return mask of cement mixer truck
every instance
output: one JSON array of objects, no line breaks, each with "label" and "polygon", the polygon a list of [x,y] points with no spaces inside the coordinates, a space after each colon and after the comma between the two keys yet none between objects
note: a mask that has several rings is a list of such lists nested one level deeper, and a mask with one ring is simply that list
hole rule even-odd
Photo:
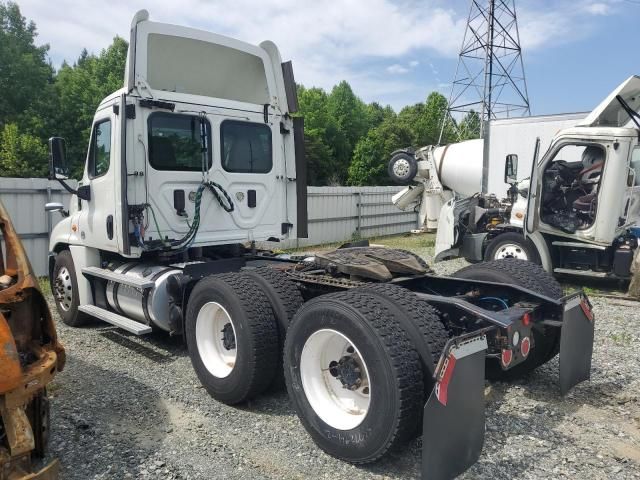
[{"label": "cement mixer truck", "polygon": [[581,119],[563,119],[576,124],[556,133],[550,140],[546,152],[539,159],[543,140],[539,138],[533,143],[532,168],[528,177],[518,181],[518,154],[506,154],[500,168],[506,191],[480,194],[481,182],[487,192],[489,159],[495,171],[496,160],[487,158],[487,138],[440,146],[427,146],[416,151],[404,150],[395,152],[389,164],[389,173],[394,182],[409,185],[392,199],[399,208],[407,208],[418,200],[421,218],[426,228],[437,226],[436,261],[462,256],[472,263],[505,258],[516,258],[539,263],[550,273],[625,280],[631,277],[630,269],[640,234],[640,149],[638,142],[640,131],[640,77],[632,76],[624,82],[587,116]]}]

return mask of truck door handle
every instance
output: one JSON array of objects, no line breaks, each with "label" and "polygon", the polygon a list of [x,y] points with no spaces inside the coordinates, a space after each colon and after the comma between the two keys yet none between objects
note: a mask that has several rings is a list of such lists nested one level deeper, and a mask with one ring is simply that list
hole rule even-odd
[{"label": "truck door handle", "polygon": [[113,227],[113,215],[108,215],[106,221],[106,228],[108,239],[111,240],[113,239],[114,230]]}]

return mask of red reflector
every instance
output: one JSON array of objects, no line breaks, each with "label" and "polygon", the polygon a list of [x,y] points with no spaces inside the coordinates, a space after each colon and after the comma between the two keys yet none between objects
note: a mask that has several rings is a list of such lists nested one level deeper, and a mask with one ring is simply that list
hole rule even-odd
[{"label": "red reflector", "polygon": [[530,337],[526,337],[522,339],[521,344],[521,350],[522,356],[526,358],[528,355],[530,351]]},{"label": "red reflector", "polygon": [[442,405],[446,406],[448,398],[448,386],[454,371],[456,361],[456,357],[451,353],[448,358],[445,360],[445,364],[439,380],[437,382],[435,387],[435,391],[436,397]]},{"label": "red reflector", "polygon": [[522,318],[522,322],[524,326],[529,326],[531,322],[531,316],[529,313],[525,313],[523,317]]},{"label": "red reflector", "polygon": [[583,297],[580,303],[580,305],[583,311],[583,312],[588,319],[589,321],[593,321],[593,314],[591,309],[587,302]]},{"label": "red reflector", "polygon": [[509,349],[504,349],[506,350],[502,350],[501,360],[502,364],[504,367],[508,367],[512,361],[513,357],[513,352]]}]

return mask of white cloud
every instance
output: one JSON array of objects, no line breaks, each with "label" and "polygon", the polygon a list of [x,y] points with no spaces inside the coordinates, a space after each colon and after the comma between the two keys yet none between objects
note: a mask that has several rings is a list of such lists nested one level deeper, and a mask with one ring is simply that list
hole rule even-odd
[{"label": "white cloud", "polygon": [[585,6],[585,11],[590,14],[595,15],[608,15],[611,11],[611,5],[604,3],[592,3]]},{"label": "white cloud", "polygon": [[386,69],[387,72],[391,74],[405,74],[409,72],[409,68],[403,66],[399,64],[395,64],[388,66]]},{"label": "white cloud", "polygon": [[[431,85],[441,83],[439,79],[426,79],[412,72],[420,63],[414,58],[455,59],[463,36],[467,13],[466,1],[424,0],[354,0],[301,2],[297,0],[218,0],[206,2],[199,0],[157,0],[151,3],[140,0],[115,0],[96,2],[73,0],[20,0],[20,8],[26,17],[35,21],[40,34],[39,42],[51,44],[50,54],[56,66],[64,59],[73,62],[84,47],[95,53],[109,45],[116,34],[128,39],[131,18],[137,10],[148,7],[152,20],[190,26],[231,36],[253,43],[268,39],[273,40],[280,48],[283,58],[293,60],[296,80],[304,84],[328,88],[345,78],[366,101],[395,98],[395,107],[423,99]],[[575,20],[578,15],[593,15],[607,6],[603,1],[577,0],[582,8],[575,8],[574,1],[568,0],[550,3],[531,0],[524,2],[525,8],[518,7],[522,43],[525,50],[538,49],[563,40],[574,41],[576,37]],[[404,73],[402,82],[382,78],[371,65],[381,60],[389,62],[386,72],[397,75]]]}]

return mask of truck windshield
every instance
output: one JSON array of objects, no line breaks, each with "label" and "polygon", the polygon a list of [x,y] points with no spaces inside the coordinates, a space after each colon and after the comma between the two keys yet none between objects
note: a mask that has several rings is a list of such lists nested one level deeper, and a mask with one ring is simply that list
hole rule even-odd
[{"label": "truck windshield", "polygon": [[[149,138],[149,161],[151,166],[157,170],[188,171],[202,171],[202,160],[200,126],[200,117],[193,115],[186,115],[157,112],[150,115],[148,120]],[[209,144],[207,150],[207,169],[211,168],[211,161],[210,124],[206,120],[205,125]]]}]

